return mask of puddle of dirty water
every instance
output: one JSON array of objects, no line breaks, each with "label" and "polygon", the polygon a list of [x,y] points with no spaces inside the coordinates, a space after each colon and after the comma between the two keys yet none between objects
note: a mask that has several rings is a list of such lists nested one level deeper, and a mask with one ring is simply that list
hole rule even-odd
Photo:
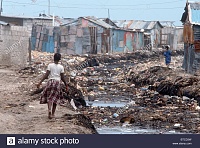
[{"label": "puddle of dirty water", "polygon": [[[148,128],[134,127],[128,127],[125,125],[121,126],[111,127],[104,126],[106,127],[98,127],[96,128],[99,134],[187,134],[185,133],[176,132],[175,130],[167,131],[164,129],[152,129]],[[123,107],[127,104],[124,102],[112,102],[96,101],[86,101],[88,106],[105,107],[109,107],[107,106],[114,107]]]},{"label": "puddle of dirty water", "polygon": [[0,69],[0,73],[13,73],[13,71],[5,69]]},{"label": "puddle of dirty water", "polygon": [[153,129],[143,129],[139,127],[134,127],[130,128],[129,126],[129,128],[125,127],[121,127],[117,126],[119,127],[103,127],[97,128],[98,133],[101,134],[185,134],[183,133],[182,133],[174,131],[167,131],[160,129],[157,130]]}]

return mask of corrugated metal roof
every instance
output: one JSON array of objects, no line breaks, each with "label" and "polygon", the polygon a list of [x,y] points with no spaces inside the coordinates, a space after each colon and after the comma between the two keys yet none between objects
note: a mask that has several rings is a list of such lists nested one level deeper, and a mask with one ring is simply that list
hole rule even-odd
[{"label": "corrugated metal roof", "polygon": [[116,28],[119,28],[111,19],[107,18],[99,18],[100,20],[105,22],[110,25]]},{"label": "corrugated metal roof", "polygon": [[189,2],[189,6],[190,12],[189,10],[190,14],[190,19],[192,20],[190,20],[192,24],[200,24],[200,2]]},{"label": "corrugated metal roof", "polygon": [[191,12],[191,20],[192,24],[199,24],[200,22],[200,10],[196,10],[192,9]]},{"label": "corrugated metal roof", "polygon": [[78,21],[78,19],[74,20],[74,21],[63,24],[59,25],[62,26],[68,26],[75,25]]},{"label": "corrugated metal roof", "polygon": [[61,18],[57,16],[55,18],[55,22],[56,22],[60,25],[64,25],[72,23],[78,19],[72,18]]},{"label": "corrugated metal roof", "polygon": [[191,9],[200,10],[200,2],[189,2],[190,7]]},{"label": "corrugated metal roof", "polygon": [[79,19],[82,18],[96,24],[97,25],[101,26],[108,29],[111,28],[115,28],[111,25],[110,25],[101,19],[100,19],[93,17],[79,17],[79,18],[67,23],[63,24],[62,25],[62,26],[67,25],[72,25],[77,22],[78,22]]},{"label": "corrugated metal roof", "polygon": [[23,16],[14,16],[4,15],[0,16],[2,17],[15,18],[28,19],[43,19],[52,20],[53,18],[46,16],[48,17],[42,17],[44,16],[39,17],[35,17]]},{"label": "corrugated metal roof", "polygon": [[117,21],[112,21],[115,22],[116,25],[122,28],[133,29],[142,30],[140,29],[150,30],[154,28],[154,26],[158,23],[162,28],[162,25],[157,21],[151,21],[135,20],[121,20]]},{"label": "corrugated metal roof", "polygon": [[83,18],[96,24],[108,29],[111,28],[115,28],[109,24],[105,22],[101,19],[99,19],[95,17],[80,17]]},{"label": "corrugated metal roof", "polygon": [[62,20],[62,24],[65,24],[73,22],[78,19],[74,18],[65,18],[63,19]]},{"label": "corrugated metal roof", "polygon": [[8,25],[10,24],[3,21],[0,21],[0,25]]},{"label": "corrugated metal roof", "polygon": [[[68,24],[75,21],[76,20],[78,19],[74,18],[62,18],[58,16],[54,16],[55,20],[55,25],[59,26],[64,24]],[[21,16],[7,16],[4,15],[0,17],[12,18],[27,19],[31,19],[35,20],[33,19],[48,20],[52,20],[53,22],[53,16],[49,16],[43,17],[45,16],[35,17]]]},{"label": "corrugated metal roof", "polygon": [[79,17],[79,18],[67,23],[61,25],[64,25],[62,26],[67,25],[72,25],[77,22],[78,22],[79,19],[82,18],[96,24],[103,27],[108,29],[113,28],[115,28],[113,26],[107,23],[101,19],[93,17]]}]

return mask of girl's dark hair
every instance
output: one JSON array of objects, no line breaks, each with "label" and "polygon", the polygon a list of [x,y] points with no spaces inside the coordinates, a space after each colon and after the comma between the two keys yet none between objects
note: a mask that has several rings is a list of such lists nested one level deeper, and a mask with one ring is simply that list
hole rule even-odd
[{"label": "girl's dark hair", "polygon": [[54,61],[60,61],[61,59],[61,54],[59,53],[55,53],[54,56]]}]

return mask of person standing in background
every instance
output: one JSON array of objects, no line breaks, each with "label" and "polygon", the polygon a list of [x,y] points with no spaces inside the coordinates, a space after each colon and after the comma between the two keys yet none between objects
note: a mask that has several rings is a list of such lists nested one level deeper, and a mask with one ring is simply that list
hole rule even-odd
[{"label": "person standing in background", "polygon": [[166,48],[166,51],[164,53],[165,59],[165,63],[168,68],[169,66],[169,65],[171,62],[171,52],[169,48],[169,46],[164,47]]}]

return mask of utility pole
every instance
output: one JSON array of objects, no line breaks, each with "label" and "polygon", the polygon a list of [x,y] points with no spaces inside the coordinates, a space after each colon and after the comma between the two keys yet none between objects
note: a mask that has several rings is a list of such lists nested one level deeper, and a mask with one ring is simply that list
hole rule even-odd
[{"label": "utility pole", "polygon": [[2,10],[3,0],[1,0],[0,13],[0,17],[2,12],[3,8]]},{"label": "utility pole", "polygon": [[108,8],[108,17],[110,20],[110,13]]},{"label": "utility pole", "polygon": [[50,0],[48,0],[48,15],[50,15]]},{"label": "utility pole", "polygon": [[[110,51],[107,51],[111,53],[112,51],[112,29],[110,30],[109,39],[109,49],[108,50]],[[108,7],[108,23],[110,26],[110,12]]]}]

